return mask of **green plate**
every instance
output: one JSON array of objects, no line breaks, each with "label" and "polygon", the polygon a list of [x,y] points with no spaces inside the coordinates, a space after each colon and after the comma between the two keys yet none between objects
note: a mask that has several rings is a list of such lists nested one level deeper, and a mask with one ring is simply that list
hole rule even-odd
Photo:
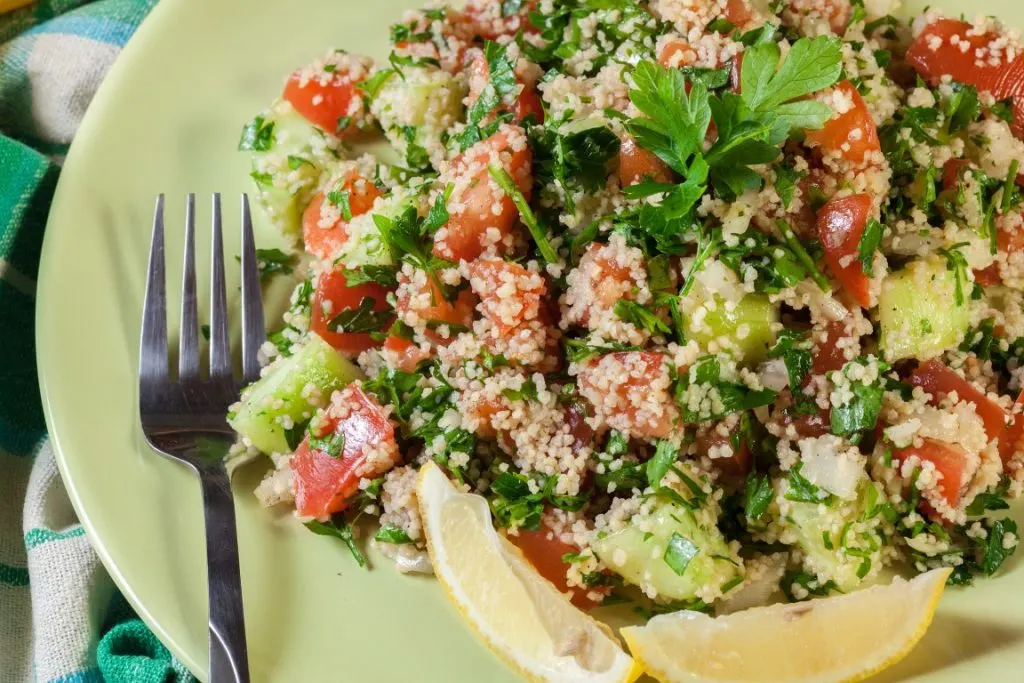
[{"label": "green plate", "polygon": [[[135,374],[141,305],[153,200],[160,191],[169,197],[168,226],[182,225],[186,191],[199,194],[199,227],[208,229],[210,192],[223,192],[229,239],[237,240],[238,195],[250,189],[246,156],[235,151],[241,125],[278,94],[285,74],[333,46],[383,57],[386,53],[387,28],[413,0],[282,2],[278,0],[162,0],[126,48],[93,103],[68,156],[47,229],[38,293],[37,325],[39,366],[48,422],[63,476],[87,533],[122,592],[170,649],[204,679],[207,668],[206,591],[201,501],[196,479],[181,467],[161,459],[144,446],[137,422]],[[431,578],[401,576],[383,558],[371,556],[373,571],[359,570],[344,547],[303,530],[291,517],[261,510],[250,493],[260,472],[245,472],[235,481],[242,574],[253,681],[512,681],[516,678],[472,636]],[[1019,680],[1024,667],[1024,563],[1019,552],[1005,572],[968,590],[949,590],[931,630],[910,658],[885,675],[886,680]],[[1017,0],[937,1],[951,12],[998,14],[1024,27],[1024,7]],[[169,230],[170,276],[176,280],[180,233]],[[228,254],[237,253],[237,241],[228,241]],[[264,228],[262,245],[275,243]]]}]

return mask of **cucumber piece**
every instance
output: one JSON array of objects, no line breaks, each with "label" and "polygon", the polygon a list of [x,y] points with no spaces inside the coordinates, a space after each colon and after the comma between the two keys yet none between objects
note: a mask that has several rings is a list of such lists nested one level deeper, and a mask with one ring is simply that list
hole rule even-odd
[{"label": "cucumber piece", "polygon": [[881,534],[876,520],[864,519],[870,505],[872,517],[882,514],[876,504],[886,499],[875,483],[865,479],[859,487],[858,497],[850,502],[834,498],[827,504],[794,501],[785,499],[786,479],[776,480],[777,504],[782,516],[777,520],[787,544],[793,539],[802,552],[804,569],[817,577],[822,585],[831,579],[842,592],[853,590],[869,578],[874,577],[883,566],[882,554],[886,539]]},{"label": "cucumber piece", "polygon": [[879,345],[887,361],[909,358],[925,359],[940,355],[943,351],[958,346],[964,338],[970,323],[969,307],[970,295],[970,282],[963,282],[962,303],[956,304],[956,282],[954,272],[948,269],[945,262],[935,257],[912,262],[886,277],[882,284],[878,310],[880,329]]},{"label": "cucumber piece", "polygon": [[[262,113],[246,126],[241,147],[252,152],[252,176],[257,187],[256,200],[275,227],[285,236],[296,242],[301,238],[301,224],[302,214],[325,168],[334,158],[328,139],[294,110],[288,102],[278,101],[266,112]],[[255,129],[271,130],[269,137],[254,143],[245,139]]]},{"label": "cucumber piece", "polygon": [[394,259],[391,251],[383,240],[374,218],[374,214],[389,219],[394,219],[407,209],[411,200],[398,187],[392,193],[377,201],[372,211],[355,217],[347,225],[348,238],[342,248],[336,262],[343,264],[347,269],[356,269],[367,265],[390,266],[394,264]]},{"label": "cucumber piece", "polygon": [[[745,295],[733,305],[717,294],[710,297],[698,282],[691,291],[687,301],[684,305],[684,331],[687,337],[698,342],[702,349],[712,351],[710,345],[714,343],[732,352],[738,362],[759,363],[767,358],[768,352],[775,342],[774,324],[779,322],[779,310],[777,305],[771,303],[767,295],[750,293]],[[693,315],[697,308],[707,309],[706,314],[699,318]],[[708,302],[713,302],[713,308],[709,309]]]},{"label": "cucumber piece", "polygon": [[[627,527],[596,540],[592,545],[594,552],[606,565],[630,583],[637,585],[649,596],[670,600],[691,600],[701,595],[717,594],[727,584],[739,578],[741,574],[737,560],[715,523],[716,514],[708,522],[700,523],[698,516],[705,517],[708,511],[695,510],[671,503],[662,503],[638,526],[636,517],[630,521]],[[692,555],[681,574],[666,561],[665,554],[671,543],[681,549],[684,556]]]},{"label": "cucumber piece", "polygon": [[[311,418],[316,408],[326,404],[334,391],[363,376],[359,369],[317,335],[310,332],[303,346],[297,348],[292,356],[278,359],[267,374],[244,390],[240,402],[228,416],[228,423],[242,436],[248,438],[255,447],[265,453],[290,453],[284,424],[300,424]],[[311,392],[306,389],[308,384],[316,388]]]},{"label": "cucumber piece", "polygon": [[463,116],[464,108],[462,102],[466,94],[466,86],[453,75],[431,65],[404,69],[401,77],[395,75],[387,80],[371,102],[370,111],[379,122],[388,140],[410,168],[428,167],[433,152],[442,148],[442,134]]}]

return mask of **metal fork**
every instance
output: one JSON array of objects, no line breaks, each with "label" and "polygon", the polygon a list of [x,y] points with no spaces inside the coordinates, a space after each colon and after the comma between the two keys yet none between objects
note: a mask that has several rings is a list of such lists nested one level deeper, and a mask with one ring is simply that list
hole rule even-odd
[{"label": "metal fork", "polygon": [[[190,467],[200,479],[204,505],[208,578],[210,683],[249,683],[249,676],[240,579],[234,504],[224,458],[235,437],[225,418],[229,406],[237,400],[242,385],[233,376],[228,331],[228,319],[219,194],[213,195],[210,340],[209,375],[201,379],[195,265],[195,195],[189,194],[187,202],[181,316],[177,379],[169,373],[163,208],[165,199],[161,193],[156,202],[143,313],[139,375],[139,404],[142,429],[149,444],[162,455]],[[259,278],[248,199],[242,195],[242,365],[245,384],[259,377],[257,352],[265,337]]]}]

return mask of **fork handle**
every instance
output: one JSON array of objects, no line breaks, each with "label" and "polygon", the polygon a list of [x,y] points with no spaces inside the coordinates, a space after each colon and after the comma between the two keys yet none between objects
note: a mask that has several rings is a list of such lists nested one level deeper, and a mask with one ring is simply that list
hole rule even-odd
[{"label": "fork handle", "polygon": [[250,683],[239,565],[235,512],[228,474],[222,465],[202,470],[200,477],[204,504],[208,574],[210,683]]}]

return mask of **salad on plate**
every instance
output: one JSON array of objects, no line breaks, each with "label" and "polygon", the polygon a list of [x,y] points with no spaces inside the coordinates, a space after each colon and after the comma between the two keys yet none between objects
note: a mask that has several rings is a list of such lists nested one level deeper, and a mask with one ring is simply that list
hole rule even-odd
[{"label": "salad on plate", "polygon": [[291,272],[299,281],[281,324],[265,346],[263,378],[245,390],[228,417],[239,436],[234,456],[267,455],[274,465],[255,492],[263,504],[287,506],[313,531],[342,539],[361,566],[369,542],[405,572],[440,572],[423,491],[454,487],[443,495],[478,500],[501,557],[521,557],[579,608],[629,601],[644,618],[684,610],[725,614],[778,602],[848,594],[889,576],[942,570],[951,585],[995,574],[1018,545],[1018,528],[1003,512],[1024,489],[1021,358],[1024,353],[1024,60],[1018,32],[987,16],[965,21],[932,10],[908,20],[887,0],[472,0],[460,8],[440,4],[403,14],[390,28],[391,53],[383,61],[334,49],[288,76],[280,97],[244,126],[239,148],[251,155],[256,198],[266,218],[295,245],[294,253],[262,251],[265,272]]}]

